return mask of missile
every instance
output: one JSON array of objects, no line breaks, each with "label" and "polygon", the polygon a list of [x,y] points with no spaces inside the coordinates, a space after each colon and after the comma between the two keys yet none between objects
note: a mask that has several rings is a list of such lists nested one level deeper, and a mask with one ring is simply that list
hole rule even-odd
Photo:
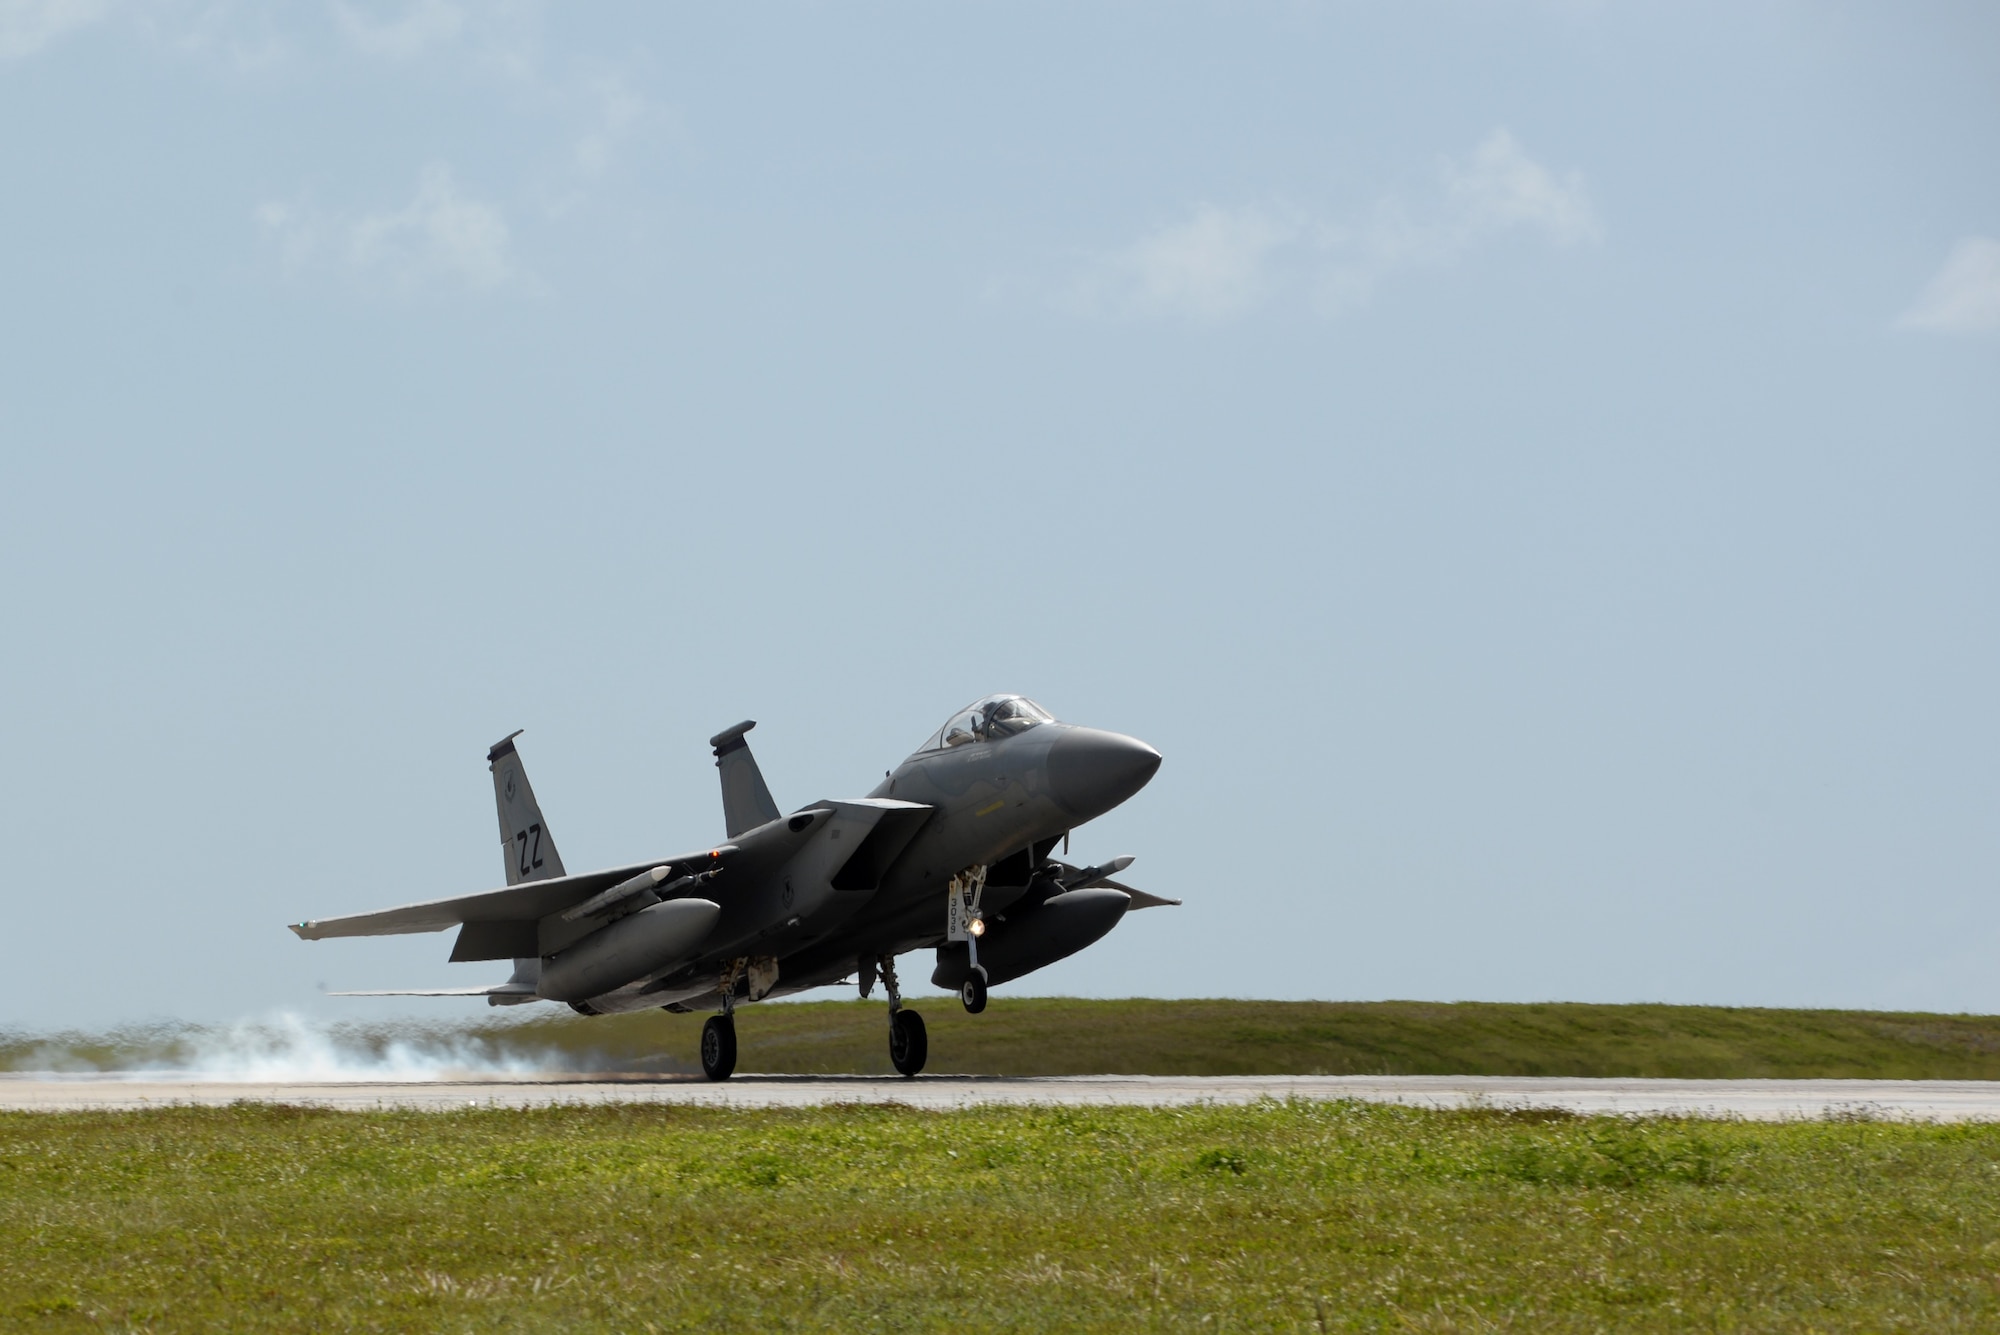
[{"label": "missile", "polygon": [[[563,921],[573,922],[601,911],[643,891],[655,890],[662,898],[719,874],[721,867],[717,866],[703,872],[684,875],[661,887],[673,871],[673,864],[664,864],[640,873],[562,912],[560,916]],[[735,845],[725,845],[708,854],[712,862],[724,854],[735,851]]]},{"label": "missile", "polygon": [[572,922],[605,909],[632,895],[658,887],[672,872],[670,864],[652,868],[616,885],[561,913],[561,920]]},{"label": "missile", "polygon": [[1065,890],[1077,890],[1090,888],[1129,867],[1135,860],[1134,856],[1127,855],[1114,858],[1105,863],[1087,868],[1077,873],[1074,879],[1064,882]]}]

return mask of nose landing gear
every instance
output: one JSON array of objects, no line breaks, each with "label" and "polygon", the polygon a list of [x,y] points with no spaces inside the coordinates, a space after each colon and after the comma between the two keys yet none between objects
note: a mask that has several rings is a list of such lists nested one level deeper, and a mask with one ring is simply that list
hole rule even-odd
[{"label": "nose landing gear", "polygon": [[917,1012],[903,1008],[899,984],[896,976],[893,956],[886,955],[880,958],[879,971],[889,999],[890,1013],[889,1049],[892,1066],[906,1078],[917,1076],[927,1061],[927,1033],[922,1018]]},{"label": "nose landing gear", "polygon": [[988,974],[978,960],[978,945],[987,928],[980,903],[988,872],[985,865],[975,865],[951,879],[948,886],[947,938],[948,942],[962,942],[966,945],[970,971],[959,992],[963,1007],[969,1014],[979,1014],[985,1009],[987,1001]]}]

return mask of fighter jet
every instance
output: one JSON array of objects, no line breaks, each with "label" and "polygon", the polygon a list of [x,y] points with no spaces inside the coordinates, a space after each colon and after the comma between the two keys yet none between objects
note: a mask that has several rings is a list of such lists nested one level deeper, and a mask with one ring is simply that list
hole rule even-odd
[{"label": "fighter jet", "polygon": [[491,1006],[556,1001],[592,1017],[655,1008],[682,1013],[714,1008],[702,1031],[700,1061],[709,1080],[727,1080],[736,1064],[736,1006],[854,980],[865,1000],[879,979],[888,999],[890,1062],[904,1076],[915,1076],[927,1062],[927,1036],[920,1014],[904,1006],[895,959],[912,950],[934,949],[933,985],[955,991],[970,1014],[985,1010],[989,988],[1020,978],[1099,941],[1131,910],[1179,903],[1112,880],[1133,858],[1078,866],[1051,856],[1074,828],[1116,807],[1144,787],[1162,762],[1157,750],[1129,736],[1061,722],[1025,696],[996,693],[959,710],[865,797],[824,800],[781,814],[745,740],[755,721],[744,721],[709,739],[721,779],[725,840],[706,849],[578,874],[568,874],[510,735],[489,749],[506,877],[505,888],[353,916],[302,921],[290,928],[303,940],[458,930],[451,961],[513,960],[512,977],[491,987],[339,994],[484,996]]}]

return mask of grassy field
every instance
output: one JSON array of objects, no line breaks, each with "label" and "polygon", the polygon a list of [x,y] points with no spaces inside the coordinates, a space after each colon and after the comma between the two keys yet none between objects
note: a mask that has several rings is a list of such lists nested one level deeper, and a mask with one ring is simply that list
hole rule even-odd
[{"label": "grassy field", "polygon": [[1248,1108],[731,1111],[660,1107],[356,1114],[252,1106],[89,1115],[0,1114],[0,1327],[8,1330],[743,1331],[1047,1329],[1349,1331],[1994,1330],[2000,1319],[2000,1126],[1645,1121],[1334,1105],[1270,1104]]},{"label": "grassy field", "polygon": [[[1458,1074],[1755,1077],[2000,1078],[2000,1017],[1637,1005],[1081,1000],[996,999],[983,1016],[969,1016],[950,998],[922,1006],[931,1039],[931,1070],[1001,1074]],[[831,1002],[752,1008],[740,1014],[741,1070],[888,1073],[884,1010],[879,1004]],[[596,1044],[613,1062],[693,1061],[702,1017],[658,1014],[597,1020],[629,1029],[595,1031],[558,1022],[524,1029],[515,1040]]]},{"label": "grassy field", "polygon": [[[2000,1017],[1647,1005],[1256,1002],[996,998],[983,1016],[968,1016],[948,997],[920,1003],[930,1032],[930,1071],[1006,1074],[1150,1073],[1155,1074],[1469,1074],[1578,1076],[2000,1078]],[[659,1013],[585,1019],[549,1006],[463,1025],[344,1026],[334,1032],[349,1053],[370,1059],[398,1041],[473,1064],[525,1059],[582,1071],[692,1071],[702,1016]],[[878,1001],[753,1006],[738,1013],[741,1071],[888,1073],[885,1007]],[[159,1029],[103,1035],[0,1035],[0,1071],[64,1065],[82,1069],[185,1062],[237,1042],[221,1031]]]}]

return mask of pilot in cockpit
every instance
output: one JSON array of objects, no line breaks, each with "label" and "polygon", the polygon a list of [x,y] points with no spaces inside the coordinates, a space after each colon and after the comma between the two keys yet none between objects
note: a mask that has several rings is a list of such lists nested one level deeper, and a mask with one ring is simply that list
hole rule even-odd
[{"label": "pilot in cockpit", "polygon": [[955,716],[934,739],[932,745],[949,748],[977,741],[993,742],[1053,720],[1053,715],[1022,696],[992,696],[977,702]]},{"label": "pilot in cockpit", "polygon": [[977,730],[983,739],[991,741],[1023,731],[1047,719],[1046,713],[1021,697],[1005,697],[988,702],[983,713],[983,725]]}]

